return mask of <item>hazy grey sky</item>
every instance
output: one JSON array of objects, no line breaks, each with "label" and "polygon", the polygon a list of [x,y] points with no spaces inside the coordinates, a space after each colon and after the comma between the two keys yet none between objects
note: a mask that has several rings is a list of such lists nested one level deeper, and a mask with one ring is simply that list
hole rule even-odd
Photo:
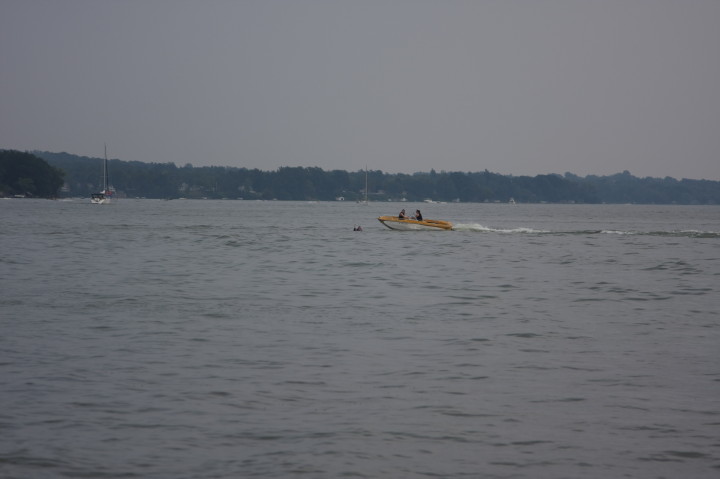
[{"label": "hazy grey sky", "polygon": [[351,0],[146,0],[0,0],[0,148],[57,151],[100,157],[107,142],[111,157],[127,160],[223,165],[273,170],[281,166],[308,166],[355,171],[366,167],[392,172],[441,171],[488,171],[517,175],[549,173],[610,174],[628,170],[637,176],[720,179],[720,0]]}]

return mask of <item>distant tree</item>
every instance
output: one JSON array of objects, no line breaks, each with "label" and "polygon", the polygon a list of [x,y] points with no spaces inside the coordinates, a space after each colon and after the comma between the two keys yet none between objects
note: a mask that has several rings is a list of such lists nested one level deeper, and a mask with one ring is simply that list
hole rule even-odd
[{"label": "distant tree", "polygon": [[[109,161],[110,181],[117,191],[133,196],[153,198],[188,197],[300,200],[332,200],[341,196],[350,201],[364,198],[367,177],[370,201],[405,198],[411,201],[421,201],[426,198],[441,201],[484,202],[507,202],[511,197],[522,203],[543,202],[720,204],[720,182],[705,180],[678,180],[671,178],[636,178],[627,171],[609,176],[592,176],[580,177],[568,172],[562,175],[512,176],[502,175],[485,170],[480,172],[428,172],[388,174],[378,170],[348,172],[341,170],[325,171],[317,167],[282,167],[274,171],[214,166],[194,167],[189,162],[179,169],[174,163],[126,162],[114,159]],[[101,159],[74,156],[66,153],[33,152],[55,167],[65,171],[69,195],[80,196],[88,195],[99,187],[102,170]],[[18,191],[36,194],[40,187],[37,177],[18,175],[13,187],[5,186],[1,191],[7,194]]]},{"label": "distant tree", "polygon": [[63,184],[64,173],[61,169],[53,167],[44,160],[32,154],[13,150],[0,150],[0,195],[5,196],[21,195],[31,197],[42,197],[47,198],[56,197],[60,188]]}]

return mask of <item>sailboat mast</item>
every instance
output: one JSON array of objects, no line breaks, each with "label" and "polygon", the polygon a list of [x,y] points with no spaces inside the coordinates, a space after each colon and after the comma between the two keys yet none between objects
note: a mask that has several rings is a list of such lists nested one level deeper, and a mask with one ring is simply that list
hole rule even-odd
[{"label": "sailboat mast", "polygon": [[105,143],[104,147],[105,151],[104,165],[103,172],[103,193],[107,193],[108,191],[108,179],[107,162],[108,164],[107,155],[107,147]]},{"label": "sailboat mast", "polygon": [[365,184],[365,203],[367,206],[368,202],[368,172],[367,165],[366,165]]}]

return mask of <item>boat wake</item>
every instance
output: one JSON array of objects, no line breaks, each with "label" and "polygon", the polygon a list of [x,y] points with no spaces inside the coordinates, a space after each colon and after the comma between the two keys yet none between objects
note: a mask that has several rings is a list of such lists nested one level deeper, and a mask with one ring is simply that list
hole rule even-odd
[{"label": "boat wake", "polygon": [[486,232],[512,234],[520,233],[531,234],[542,234],[553,233],[550,231],[522,227],[505,229],[488,227],[477,223],[467,223],[463,224],[455,224],[452,230],[461,231],[467,231]]},{"label": "boat wake", "polygon": [[640,231],[607,230],[600,229],[596,230],[579,230],[559,231],[543,230],[525,227],[509,228],[496,228],[490,227],[477,223],[460,223],[454,225],[453,230],[457,231],[472,232],[480,232],[506,234],[553,235],[617,235],[640,236],[681,237],[697,238],[720,239],[720,232],[711,231],[689,230],[659,231],[650,231],[646,232]]}]

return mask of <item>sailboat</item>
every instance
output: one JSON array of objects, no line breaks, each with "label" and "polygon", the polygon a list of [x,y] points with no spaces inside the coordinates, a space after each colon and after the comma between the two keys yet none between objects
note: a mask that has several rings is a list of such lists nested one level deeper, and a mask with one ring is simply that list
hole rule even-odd
[{"label": "sailboat", "polygon": [[356,200],[356,203],[361,204],[368,205],[368,169],[366,165],[365,170],[365,186],[364,197],[364,201],[360,200]]},{"label": "sailboat", "polygon": [[110,188],[108,180],[108,171],[107,148],[105,144],[105,154],[103,166],[103,187],[100,192],[91,194],[91,204],[109,204],[112,196],[113,192]]},{"label": "sailboat", "polygon": [[365,175],[365,205],[368,205],[368,171],[367,166],[366,164]]}]

